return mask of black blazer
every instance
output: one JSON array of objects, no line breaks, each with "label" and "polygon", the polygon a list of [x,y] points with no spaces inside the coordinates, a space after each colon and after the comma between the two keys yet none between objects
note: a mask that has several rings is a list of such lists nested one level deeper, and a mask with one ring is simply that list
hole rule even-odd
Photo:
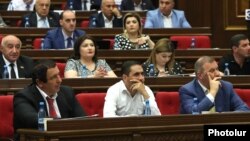
[{"label": "black blazer", "polygon": [[[52,27],[60,27],[59,21],[60,19],[59,14],[56,12],[54,12],[50,11],[47,17],[48,18],[49,26]],[[25,20],[26,22],[25,18],[28,17],[29,17],[29,21],[30,27],[37,27],[37,18],[35,10],[34,12],[32,12],[24,16],[23,16],[21,24],[22,27],[25,27]]]},{"label": "black blazer", "polygon": [[[37,129],[38,127],[38,119],[37,115],[39,108],[39,102],[43,101],[45,102],[41,94],[38,89],[37,89],[35,84],[31,84],[22,90],[18,92],[14,95],[14,120],[15,138],[18,139],[18,135],[16,132],[17,129],[22,128],[32,128]],[[67,118],[85,116],[85,113],[76,99],[74,95],[74,92],[72,88],[65,86],[61,86],[56,99],[61,116],[61,118]],[[46,104],[45,103],[46,115],[48,115],[47,110]]]},{"label": "black blazer", "polygon": [[[90,21],[89,23],[89,27],[105,27],[104,18],[102,12],[98,13],[97,13],[90,16],[89,21]],[[114,17],[113,22],[113,27],[123,27],[123,23],[122,18],[120,18]],[[93,24],[95,23],[96,25]]]},{"label": "black blazer", "polygon": [[[121,6],[121,10],[136,10],[134,8],[134,4],[133,0],[122,0]],[[142,7],[141,5],[142,10],[154,10],[155,8],[152,3],[151,0],[142,0]]]},{"label": "black blazer", "polygon": [[[32,59],[26,56],[21,56],[23,55],[19,56],[18,60],[17,61],[17,66],[18,70],[19,78],[31,78],[32,68],[33,70],[34,64],[34,63]],[[2,78],[3,70],[4,72],[4,67],[5,63],[3,59],[2,53],[0,53],[0,78]]]},{"label": "black blazer", "polygon": [[[73,0],[67,0],[67,3],[66,8],[69,9],[70,3],[72,1],[73,3],[73,9],[76,10],[82,10],[82,5],[81,0]],[[91,5],[90,9],[93,9],[100,10],[101,0],[91,0]]]}]

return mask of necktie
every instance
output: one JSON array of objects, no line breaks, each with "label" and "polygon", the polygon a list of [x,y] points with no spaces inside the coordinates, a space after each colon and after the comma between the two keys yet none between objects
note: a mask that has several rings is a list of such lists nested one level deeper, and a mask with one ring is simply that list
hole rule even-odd
[{"label": "necktie", "polygon": [[87,10],[87,0],[83,0],[83,10]]},{"label": "necktie", "polygon": [[43,28],[47,28],[48,26],[46,20],[46,18],[41,18],[42,26]]},{"label": "necktie", "polygon": [[12,63],[10,64],[11,70],[11,78],[14,79],[16,78],[16,75],[14,69],[14,64]]},{"label": "necktie", "polygon": [[47,103],[48,101],[49,109],[49,117],[53,118],[57,118],[57,116],[53,103],[54,103],[54,99],[52,99],[48,97],[46,97]]},{"label": "necktie", "polygon": [[67,48],[72,48],[72,39],[73,38],[69,37],[67,39]]},{"label": "necktie", "polygon": [[26,10],[29,11],[30,9],[30,5],[28,3],[26,6]]}]

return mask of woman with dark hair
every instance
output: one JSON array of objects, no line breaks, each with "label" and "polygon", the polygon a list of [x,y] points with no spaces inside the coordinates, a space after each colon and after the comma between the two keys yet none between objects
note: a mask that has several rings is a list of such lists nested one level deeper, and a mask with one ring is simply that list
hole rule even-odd
[{"label": "woman with dark hair", "polygon": [[84,78],[89,77],[117,77],[115,73],[112,71],[110,67],[105,60],[97,58],[97,48],[95,43],[92,37],[86,35],[78,38],[74,45],[74,51],[73,55],[69,58],[66,64],[64,74],[65,78],[75,78],[80,77]]},{"label": "woman with dark hair", "polygon": [[158,41],[155,46],[151,53],[151,54],[146,62],[143,63],[143,67],[145,75],[145,76],[149,76],[150,64],[153,64],[154,68],[154,76],[162,77],[165,76],[171,75],[182,74],[183,72],[181,65],[176,61],[175,60],[175,51],[173,45],[169,39],[167,38],[163,38]]},{"label": "woman with dark hair", "polygon": [[124,16],[123,21],[123,27],[124,33],[116,35],[115,38],[114,50],[115,49],[129,50],[132,49],[150,49],[154,48],[154,42],[152,41],[148,35],[146,35],[142,34],[142,28],[141,17],[136,13],[128,13]]}]

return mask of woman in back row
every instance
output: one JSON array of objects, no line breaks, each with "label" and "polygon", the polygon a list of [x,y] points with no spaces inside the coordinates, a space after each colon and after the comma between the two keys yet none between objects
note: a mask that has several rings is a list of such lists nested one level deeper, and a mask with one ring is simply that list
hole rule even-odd
[{"label": "woman in back row", "polygon": [[155,44],[154,43],[150,38],[148,35],[146,35],[142,34],[142,25],[140,16],[136,13],[128,13],[124,16],[123,21],[123,27],[124,33],[116,35],[115,38],[115,40],[114,49],[121,50],[142,49],[153,49]]},{"label": "woman in back row", "polygon": [[182,74],[183,72],[181,65],[176,61],[175,60],[175,50],[173,45],[171,41],[167,38],[161,38],[156,44],[149,57],[147,61],[143,63],[144,74],[145,76],[149,76],[150,66],[150,64],[153,64],[154,68],[154,76],[162,77],[170,75],[175,75]]},{"label": "woman in back row", "polygon": [[97,47],[92,37],[86,35],[78,38],[74,45],[74,53],[67,62],[65,67],[64,76],[66,78],[76,78],[83,77],[81,78],[92,77],[98,77],[96,78],[105,77],[117,77],[115,73],[112,71],[110,67],[105,60],[97,58]]}]

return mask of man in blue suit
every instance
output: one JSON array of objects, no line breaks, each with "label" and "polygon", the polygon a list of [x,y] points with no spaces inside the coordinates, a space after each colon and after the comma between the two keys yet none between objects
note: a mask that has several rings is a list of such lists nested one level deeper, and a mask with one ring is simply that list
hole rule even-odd
[{"label": "man in blue suit", "polygon": [[207,111],[219,112],[236,111],[249,111],[248,107],[235,92],[231,83],[221,80],[220,72],[218,69],[217,61],[213,58],[208,56],[202,56],[196,61],[195,66],[195,70],[196,78],[192,81],[183,86],[179,90],[181,103],[180,110],[181,114],[191,114],[194,103],[194,98],[198,98],[198,112]]},{"label": "man in blue suit", "polygon": [[122,27],[123,23],[122,22],[122,16],[116,5],[114,0],[102,0],[101,8],[101,12],[94,14],[89,17],[89,27],[100,27],[109,28],[118,27]]},{"label": "man in blue suit", "polygon": [[147,28],[191,28],[190,24],[189,23],[186,19],[185,16],[184,11],[177,10],[173,9],[174,7],[174,0],[159,0],[159,8],[155,10],[149,11],[147,13],[146,19],[144,27]]},{"label": "man in blue suit", "polygon": [[[66,4],[67,9],[68,9],[72,8],[70,7],[72,3],[72,7],[73,9],[71,10],[95,10],[93,9],[98,10],[100,9],[101,1],[102,0],[67,0],[67,6]],[[85,6],[83,5],[86,5],[86,9],[84,8]]]},{"label": "man in blue suit", "polygon": [[42,49],[73,49],[74,41],[79,37],[86,34],[85,33],[85,32],[81,30],[75,29],[76,27],[76,17],[74,12],[70,10],[65,10],[67,11],[62,12],[60,16],[60,23],[61,27],[56,28],[56,29],[49,30],[45,37],[44,42],[44,48]]},{"label": "man in blue suit", "polygon": [[156,8],[153,5],[151,0],[122,0],[121,6],[121,10],[129,10],[138,11],[149,10],[153,10]]}]

